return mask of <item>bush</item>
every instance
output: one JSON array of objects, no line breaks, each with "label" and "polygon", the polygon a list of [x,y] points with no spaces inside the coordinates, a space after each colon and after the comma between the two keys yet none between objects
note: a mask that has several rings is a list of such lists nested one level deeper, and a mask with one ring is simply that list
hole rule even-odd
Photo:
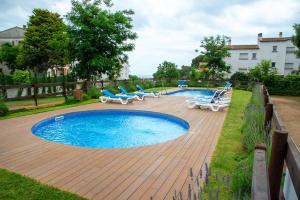
[{"label": "bush", "polygon": [[114,94],[120,93],[119,90],[120,89],[117,89],[113,84],[109,84],[104,88],[106,89],[113,93]]},{"label": "bush", "polygon": [[230,80],[237,81],[248,81],[249,79],[249,75],[246,73],[240,72],[236,72],[231,76]]},{"label": "bush", "polygon": [[275,95],[283,95],[300,96],[300,75],[287,75],[286,77],[280,76],[276,75],[278,76],[274,76],[267,78],[269,79],[264,80],[264,83],[267,87],[270,94]]},{"label": "bush", "polygon": [[259,85],[256,85],[253,89],[252,97],[251,98],[250,102],[246,108],[244,117],[245,123],[242,129],[242,132],[244,136],[243,139],[243,145],[244,147],[249,153],[253,151],[256,144],[258,144],[264,142],[264,138],[265,133],[264,128],[264,118],[265,114],[264,111],[263,98],[263,94],[261,93]]},{"label": "bush", "polygon": [[87,92],[88,97],[94,99],[98,99],[100,95],[100,89],[96,87],[91,87],[93,88],[90,88]]},{"label": "bush", "polygon": [[5,103],[2,101],[0,101],[0,116],[3,116],[7,115],[7,114],[9,110]]},{"label": "bush", "polygon": [[82,95],[82,100],[85,101],[90,99],[90,96],[84,93]]}]

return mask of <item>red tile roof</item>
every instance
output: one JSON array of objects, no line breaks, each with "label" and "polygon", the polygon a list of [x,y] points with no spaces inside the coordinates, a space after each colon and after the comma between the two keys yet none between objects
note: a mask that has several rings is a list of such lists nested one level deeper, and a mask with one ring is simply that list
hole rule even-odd
[{"label": "red tile roof", "polygon": [[259,41],[262,42],[284,42],[289,40],[291,38],[285,37],[281,37],[283,38],[276,37],[278,38],[260,38]]},{"label": "red tile roof", "polygon": [[257,45],[228,45],[227,47],[232,50],[248,50],[259,49],[259,46]]}]

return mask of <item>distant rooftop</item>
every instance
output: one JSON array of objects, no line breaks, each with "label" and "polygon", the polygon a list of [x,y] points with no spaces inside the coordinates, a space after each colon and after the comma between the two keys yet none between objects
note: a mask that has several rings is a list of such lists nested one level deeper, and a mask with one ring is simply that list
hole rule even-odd
[{"label": "distant rooftop", "polygon": [[288,37],[279,37],[275,38],[260,38],[259,41],[262,42],[284,42],[290,40],[290,38]]},{"label": "distant rooftop", "polygon": [[[263,35],[262,33],[258,33],[257,38],[258,43],[263,42],[285,42],[292,39],[290,38],[292,37],[281,37],[284,35],[280,31],[278,37],[274,37],[270,38],[263,37]],[[244,45],[231,45],[231,40],[230,40],[228,45],[226,46],[231,50],[250,50],[259,49],[259,45],[258,44]]]},{"label": "distant rooftop", "polygon": [[7,39],[16,38],[20,39],[24,38],[24,36],[25,30],[22,28],[17,26],[12,28],[11,28],[0,32],[0,39]]},{"label": "distant rooftop", "polygon": [[232,50],[243,50],[252,49],[250,50],[255,49],[259,49],[259,46],[257,45],[228,45],[227,47]]}]

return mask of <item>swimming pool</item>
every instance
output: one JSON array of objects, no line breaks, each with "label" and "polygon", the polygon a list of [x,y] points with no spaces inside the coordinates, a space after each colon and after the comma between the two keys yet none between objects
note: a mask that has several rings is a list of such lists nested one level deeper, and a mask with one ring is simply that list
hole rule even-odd
[{"label": "swimming pool", "polygon": [[168,141],[176,138],[186,133],[189,128],[189,124],[184,120],[174,116],[161,113],[135,110],[106,109],[108,110],[96,110],[68,113],[50,118],[42,121],[36,124],[32,127],[32,133],[37,136],[42,138],[45,140],[63,144],[83,147],[100,148],[125,148],[142,146],[156,144]]},{"label": "swimming pool", "polygon": [[211,90],[201,89],[180,89],[182,90],[178,90],[171,92],[167,93],[168,96],[182,96],[191,97],[201,95],[207,96],[211,96],[213,95],[215,91]]}]

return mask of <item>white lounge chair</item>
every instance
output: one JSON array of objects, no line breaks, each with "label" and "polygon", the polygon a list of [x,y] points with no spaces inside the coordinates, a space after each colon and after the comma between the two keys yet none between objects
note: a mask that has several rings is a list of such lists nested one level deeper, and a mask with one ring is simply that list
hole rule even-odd
[{"label": "white lounge chair", "polygon": [[139,91],[139,92],[135,94],[143,94],[145,96],[160,97],[161,93],[157,91],[145,91],[141,86],[137,85],[136,86]]},{"label": "white lounge chair", "polygon": [[134,98],[129,96],[121,95],[123,96],[119,95],[115,95],[108,90],[101,90],[101,93],[106,96],[100,96],[99,99],[101,103],[106,103],[108,101],[119,101],[122,105],[127,104],[133,102],[133,100]]},{"label": "white lounge chair", "polygon": [[118,88],[122,93],[122,95],[127,95],[125,96],[133,97],[135,99],[140,101],[144,100],[145,95],[144,94],[134,93],[128,93],[126,89],[119,85]]}]

